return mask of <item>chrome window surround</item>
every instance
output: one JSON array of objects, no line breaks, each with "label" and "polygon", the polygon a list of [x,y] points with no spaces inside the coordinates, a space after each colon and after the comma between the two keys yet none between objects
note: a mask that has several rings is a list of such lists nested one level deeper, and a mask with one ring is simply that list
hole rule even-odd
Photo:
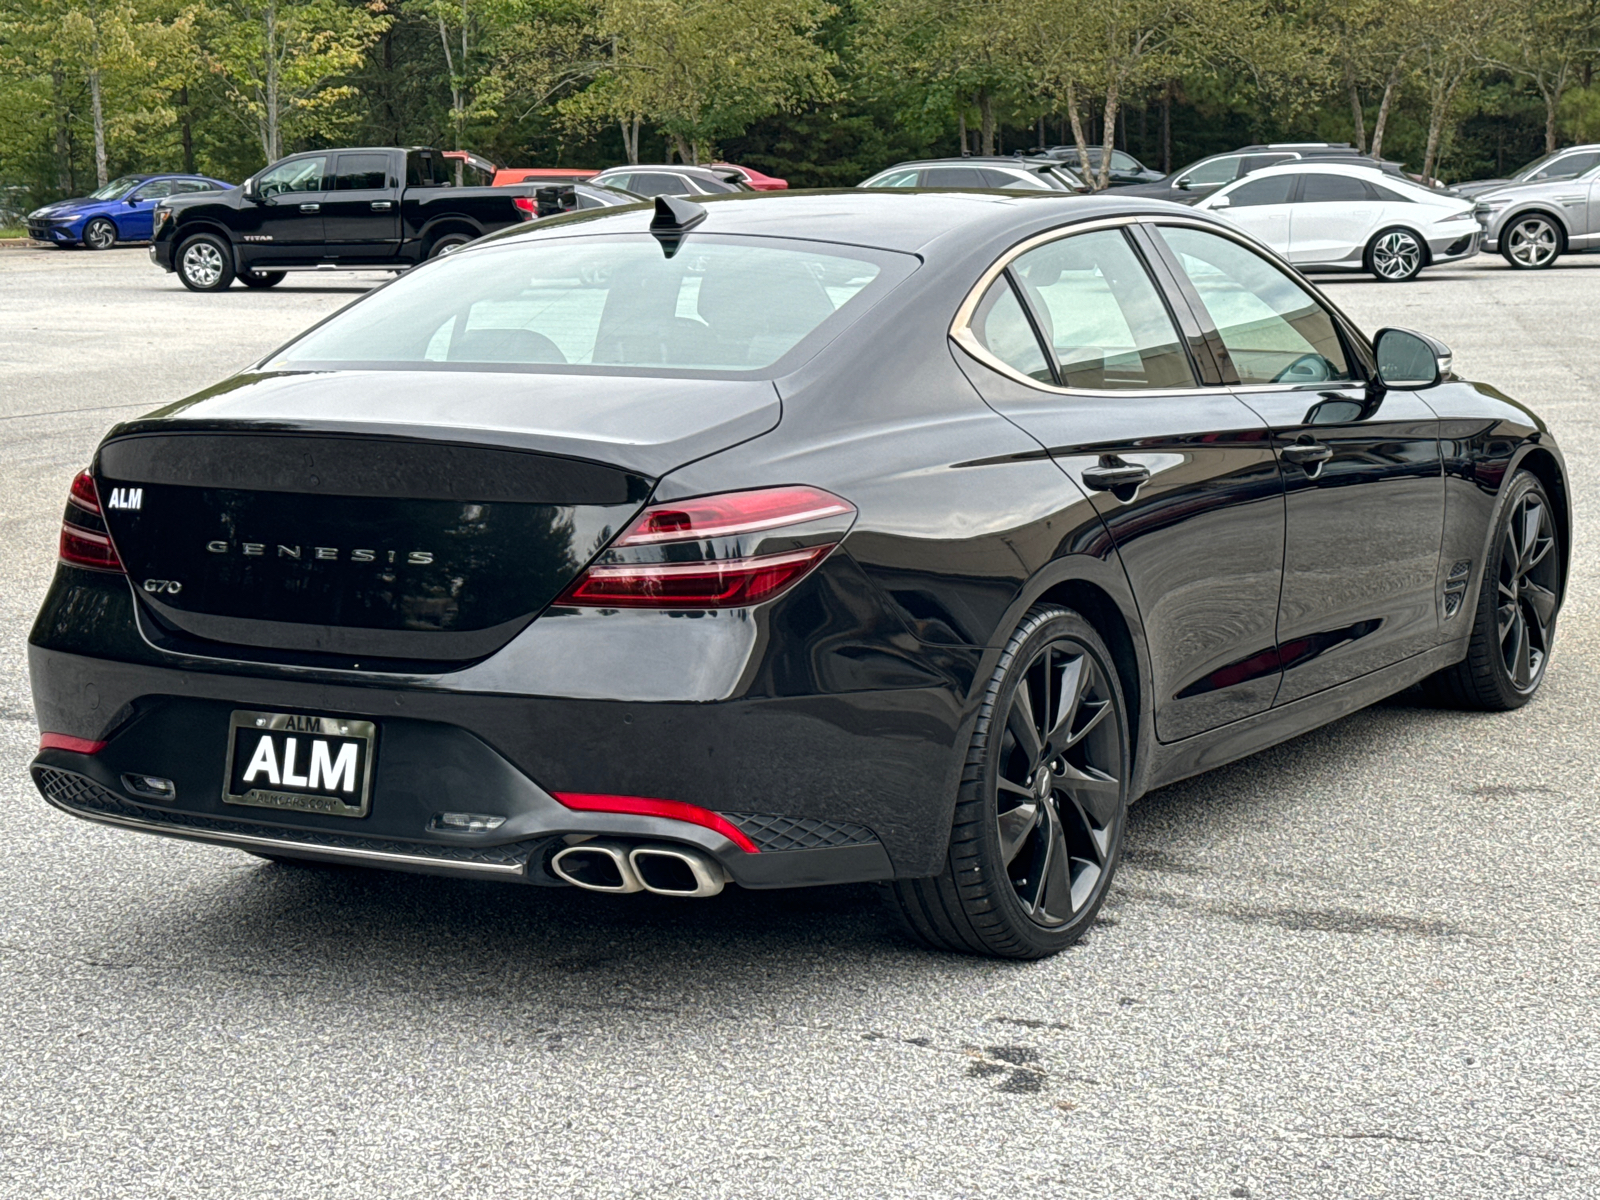
[{"label": "chrome window surround", "polygon": [[[1037,247],[1083,233],[1135,225],[1186,226],[1229,238],[1281,271],[1297,286],[1306,287],[1295,271],[1245,235],[1214,223],[1164,214],[1136,214],[1082,222],[1032,236],[1010,249],[984,272],[958,308],[949,331],[949,337],[980,362],[1008,378],[1032,389],[1056,395],[1134,398],[1152,396],[1236,394],[1291,390],[1321,390],[1364,385],[1362,378],[1299,384],[1226,384],[1154,389],[1083,389],[1042,382],[1013,369],[989,351],[970,330],[970,321],[986,291],[1013,261]],[[1336,326],[1349,330],[1356,328],[1319,294],[1307,292],[1330,316]],[[1151,277],[1152,286],[1170,302],[1157,278]],[[1181,328],[1174,329],[1180,339],[1187,340]]]}]

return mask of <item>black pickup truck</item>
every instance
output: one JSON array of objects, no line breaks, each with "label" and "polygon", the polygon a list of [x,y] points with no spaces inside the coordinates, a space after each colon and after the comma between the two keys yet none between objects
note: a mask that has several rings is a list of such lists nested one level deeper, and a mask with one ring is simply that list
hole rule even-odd
[{"label": "black pickup truck", "polygon": [[275,162],[234,189],[166,200],[155,211],[150,258],[194,291],[221,291],[237,279],[251,288],[273,287],[291,270],[401,269],[504,227],[538,216],[533,187],[455,187],[453,166],[439,150],[427,148],[350,148],[302,153]]}]

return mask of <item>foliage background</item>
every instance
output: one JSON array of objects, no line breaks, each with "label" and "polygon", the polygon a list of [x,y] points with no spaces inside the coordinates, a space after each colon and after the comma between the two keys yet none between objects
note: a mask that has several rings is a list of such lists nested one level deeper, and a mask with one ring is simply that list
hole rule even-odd
[{"label": "foliage background", "polygon": [[1258,140],[1371,141],[1382,116],[1384,156],[1448,180],[1501,175],[1544,152],[1549,141],[1600,140],[1599,0],[804,0],[0,0],[0,226],[46,200],[89,192],[104,178],[131,171],[195,170],[238,182],[278,153],[337,144],[426,144],[468,148],[506,165],[609,166],[630,160],[727,158],[787,178],[792,186],[848,186],[899,159],[993,149],[999,153],[1073,141],[1072,111],[1088,145],[1111,141],[1157,169]]}]

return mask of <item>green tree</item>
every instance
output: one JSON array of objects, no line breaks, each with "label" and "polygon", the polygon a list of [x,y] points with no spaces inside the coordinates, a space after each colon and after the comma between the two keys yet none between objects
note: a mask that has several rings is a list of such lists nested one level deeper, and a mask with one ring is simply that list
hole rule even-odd
[{"label": "green tree", "polygon": [[1600,3],[1595,0],[1512,0],[1499,14],[1493,32],[1482,51],[1483,61],[1533,85],[1545,107],[1545,151],[1550,154],[1558,148],[1557,121],[1564,96],[1600,54]]},{"label": "green tree", "polygon": [[283,156],[286,125],[309,137],[333,133],[349,118],[348,105],[358,90],[341,78],[360,64],[365,51],[390,23],[382,0],[350,5],[339,0],[215,0],[204,18],[202,40],[209,69],[221,84],[235,117],[254,132],[267,163]]}]

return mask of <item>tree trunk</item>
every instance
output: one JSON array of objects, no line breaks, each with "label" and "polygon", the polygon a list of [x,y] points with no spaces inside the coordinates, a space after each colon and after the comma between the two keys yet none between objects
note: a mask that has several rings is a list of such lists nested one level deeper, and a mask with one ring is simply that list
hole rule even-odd
[{"label": "tree trunk", "polygon": [[70,116],[64,95],[65,85],[64,71],[58,61],[52,64],[51,74],[54,115],[54,153],[58,191],[65,197],[73,194],[73,185],[69,136],[69,124]]},{"label": "tree trunk", "polygon": [[1461,80],[1463,72],[1458,71],[1453,76],[1437,80],[1432,87],[1432,98],[1422,176],[1425,183],[1432,185],[1444,126],[1456,90]]},{"label": "tree trunk", "polygon": [[264,151],[269,164],[281,158],[281,140],[279,124],[279,76],[280,66],[279,49],[277,44],[276,3],[270,3],[266,10],[266,71],[263,133]]},{"label": "tree trunk", "polygon": [[1109,177],[1114,149],[1120,100],[1119,83],[1114,79],[1108,83],[1103,114],[1103,130],[1101,164],[1096,183],[1096,191],[1105,190],[1109,187]]},{"label": "tree trunk", "polygon": [[677,155],[684,164],[695,165],[693,147],[680,136],[675,134],[673,136]]},{"label": "tree trunk", "polygon": [[1045,116],[1039,115],[1037,122],[1037,127],[1038,149],[1042,152],[1046,147]]},{"label": "tree trunk", "polygon": [[996,152],[995,144],[996,126],[995,111],[993,97],[985,87],[978,94],[981,123],[981,153],[986,156],[993,156]]},{"label": "tree trunk", "polygon": [[1162,96],[1161,107],[1161,169],[1164,175],[1172,172],[1171,120],[1171,108],[1174,86],[1169,80]]},{"label": "tree trunk", "polygon": [[963,107],[958,116],[958,131],[960,143],[960,154],[963,158],[970,154],[968,139],[965,108]]},{"label": "tree trunk", "polygon": [[1345,81],[1351,106],[1356,149],[1358,153],[1366,154],[1366,139],[1364,123],[1364,113],[1352,61],[1347,55],[1344,60],[1344,69]]},{"label": "tree trunk", "polygon": [[1396,62],[1385,84],[1374,126],[1370,153],[1375,160],[1380,158],[1387,122],[1395,96],[1400,86],[1403,59]]},{"label": "tree trunk", "polygon": [[1070,81],[1066,87],[1066,105],[1079,160],[1079,176],[1086,187],[1092,191],[1096,190],[1095,175],[1091,168],[1087,139],[1081,114],[1079,110],[1076,87]]},{"label": "tree trunk", "polygon": [[[95,67],[89,71],[89,78],[94,145],[96,175],[98,186],[104,186],[109,180],[105,130],[99,69]],[[98,56],[97,41],[94,52]]]},{"label": "tree trunk", "polygon": [[1545,154],[1554,153],[1557,148],[1557,112],[1562,95],[1561,85],[1548,86],[1540,82],[1540,91],[1546,107],[1545,140]]},{"label": "tree trunk", "polygon": [[181,85],[178,92],[180,132],[184,173],[195,174],[195,165],[193,141],[192,114],[190,109],[187,85]]},{"label": "tree trunk", "polygon": [[623,137],[626,155],[629,165],[639,165],[639,141],[641,118],[635,115],[630,121],[626,120],[619,121]]}]

